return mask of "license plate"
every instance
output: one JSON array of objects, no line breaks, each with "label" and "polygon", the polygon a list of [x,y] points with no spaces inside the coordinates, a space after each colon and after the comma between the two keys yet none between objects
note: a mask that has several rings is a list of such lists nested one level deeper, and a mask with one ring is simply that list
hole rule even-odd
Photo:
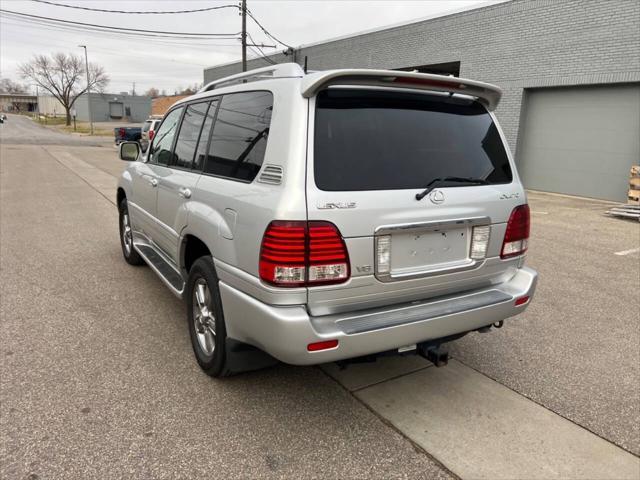
[{"label": "license plate", "polygon": [[414,233],[397,233],[392,235],[391,242],[391,275],[400,275],[432,270],[448,268],[469,262],[469,255],[470,230],[466,227],[441,230],[436,230]]}]

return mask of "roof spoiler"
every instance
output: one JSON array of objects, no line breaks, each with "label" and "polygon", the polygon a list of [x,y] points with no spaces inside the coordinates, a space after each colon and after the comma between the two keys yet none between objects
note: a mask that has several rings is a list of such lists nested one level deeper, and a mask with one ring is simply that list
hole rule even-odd
[{"label": "roof spoiler", "polygon": [[389,86],[464,94],[476,97],[490,111],[495,110],[502,95],[502,90],[498,87],[487,83],[454,77],[420,73],[388,70],[351,69],[325,71],[309,74],[303,78],[301,88],[303,96],[307,98],[314,96],[318,91],[330,85],[360,85]]}]

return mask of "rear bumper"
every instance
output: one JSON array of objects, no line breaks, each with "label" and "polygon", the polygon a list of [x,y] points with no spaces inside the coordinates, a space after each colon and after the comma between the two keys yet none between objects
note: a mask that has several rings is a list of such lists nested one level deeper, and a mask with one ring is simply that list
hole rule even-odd
[{"label": "rear bumper", "polygon": [[[518,314],[525,310],[534,294],[538,274],[533,270],[525,267],[518,270],[510,281],[488,288],[430,300],[342,314],[317,317],[311,317],[302,305],[288,307],[268,305],[220,281],[220,289],[229,337],[258,347],[283,362],[298,365],[306,365],[330,362],[391,350],[404,346],[477,329]],[[340,343],[334,349],[311,352],[307,351],[307,344],[336,338]],[[526,295],[531,298],[523,305],[515,306],[515,300]]]}]

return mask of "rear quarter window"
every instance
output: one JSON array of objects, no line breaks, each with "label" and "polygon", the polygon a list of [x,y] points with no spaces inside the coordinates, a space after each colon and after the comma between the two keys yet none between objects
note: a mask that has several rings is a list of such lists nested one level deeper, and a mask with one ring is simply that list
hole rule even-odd
[{"label": "rear quarter window", "polygon": [[224,95],[219,106],[210,142],[209,150],[204,168],[204,173],[249,182],[255,178],[263,163],[269,134],[273,104],[273,96],[271,92],[265,91],[254,91]]},{"label": "rear quarter window", "polygon": [[328,89],[319,93],[316,102],[314,144],[314,176],[317,187],[322,190],[333,191],[410,189],[422,188],[435,178],[448,176],[480,178],[492,184],[510,183],[513,179],[506,151],[492,117],[480,103],[463,97],[433,94],[350,89]]}]

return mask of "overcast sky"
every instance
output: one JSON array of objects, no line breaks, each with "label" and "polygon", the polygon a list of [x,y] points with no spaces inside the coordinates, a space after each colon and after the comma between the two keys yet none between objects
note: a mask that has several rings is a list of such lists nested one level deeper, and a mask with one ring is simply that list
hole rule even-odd
[{"label": "overcast sky", "polygon": [[[241,59],[240,40],[197,40],[131,39],[105,33],[64,31],[44,26],[27,23],[2,15],[0,27],[0,76],[20,80],[16,66],[39,53],[69,52],[84,54],[79,44],[87,44],[90,60],[103,66],[112,80],[106,90],[111,92],[130,91],[134,81],[136,92],[143,93],[152,86],[171,93],[176,89],[202,82],[204,67]],[[294,47],[385,26],[482,6],[491,3],[484,0],[427,0],[409,1],[401,0],[337,1],[315,0],[248,0],[248,7],[264,27],[281,40]],[[80,22],[140,29],[183,32],[236,33],[242,28],[237,9],[224,9],[198,13],[163,15],[130,15],[94,12],[47,5],[29,0],[0,0],[0,7],[5,10]],[[50,0],[59,3],[114,10],[141,11],[194,9],[219,5],[237,4],[239,0],[193,0],[187,1],[157,0],[113,0],[103,1],[81,0]],[[248,31],[257,43],[273,44],[249,18]],[[278,45],[279,51],[284,49],[284,45]]]}]

